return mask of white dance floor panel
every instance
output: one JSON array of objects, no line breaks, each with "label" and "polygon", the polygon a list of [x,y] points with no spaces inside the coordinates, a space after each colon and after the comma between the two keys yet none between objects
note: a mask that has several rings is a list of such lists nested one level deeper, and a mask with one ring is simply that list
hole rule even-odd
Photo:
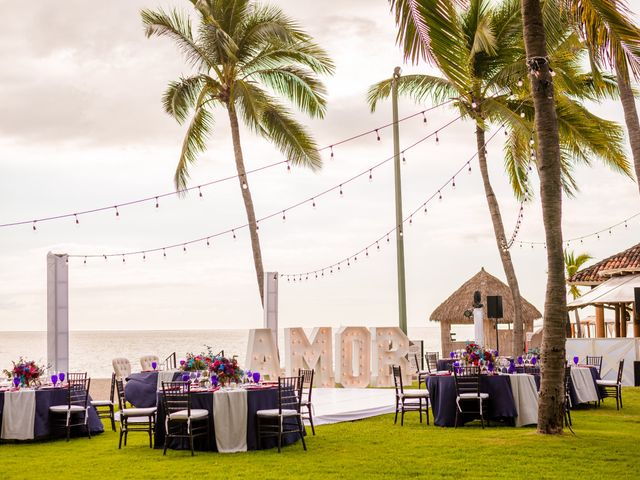
[{"label": "white dance floor panel", "polygon": [[362,389],[348,388],[313,388],[312,401],[314,409],[314,425],[321,425],[361,419],[395,412],[395,389],[386,389],[366,388]]}]

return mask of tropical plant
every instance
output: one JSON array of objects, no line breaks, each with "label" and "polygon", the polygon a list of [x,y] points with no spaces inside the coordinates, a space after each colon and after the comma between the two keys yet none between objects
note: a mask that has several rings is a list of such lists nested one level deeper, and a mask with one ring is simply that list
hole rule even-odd
[{"label": "tropical plant", "polygon": [[[410,75],[398,78],[398,91],[420,102],[428,98],[438,101],[448,98],[456,99],[453,104],[464,118],[469,118],[475,122],[478,157],[485,192],[500,256],[515,307],[513,354],[521,354],[524,346],[521,296],[505,233],[499,205],[488,175],[485,133],[491,123],[507,126],[508,137],[505,147],[505,164],[515,194],[524,201],[533,195],[528,186],[528,172],[535,157],[534,147],[536,140],[533,124],[533,105],[529,88],[521,80],[527,73],[521,34],[520,6],[518,0],[508,0],[496,7],[486,0],[471,0],[463,11],[458,9],[452,0],[425,0],[406,2],[391,0],[399,28],[398,41],[404,46],[406,58],[414,60],[425,58],[440,69],[442,76]],[[581,46],[577,36],[566,30],[564,36],[557,35],[552,55],[563,92],[558,98],[557,110],[561,126],[563,186],[570,195],[578,189],[571,173],[575,162],[589,163],[591,157],[597,157],[613,168],[630,175],[630,169],[622,144],[623,135],[620,127],[588,112],[576,99],[597,99],[614,95],[615,87],[613,80],[605,76],[600,84],[593,83],[591,76],[581,72]],[[375,109],[377,102],[391,93],[391,80],[385,80],[371,87],[368,98],[371,108]]]},{"label": "tropical plant", "polygon": [[333,73],[334,65],[328,56],[297,23],[283,13],[279,7],[260,4],[253,0],[189,0],[194,7],[198,22],[195,33],[190,16],[177,10],[141,10],[146,36],[168,37],[176,43],[196,73],[170,83],[163,97],[164,110],[181,124],[189,120],[174,178],[176,188],[181,191],[187,184],[190,167],[207,147],[207,140],[213,128],[213,109],[217,106],[226,109],[230,125],[237,173],[246,212],[260,297],[263,302],[263,264],[255,213],[244,162],[240,136],[239,115],[249,129],[274,143],[291,163],[316,169],[321,167],[321,159],[315,142],[309,133],[294,117],[291,111],[277,97],[282,97],[311,117],[323,117],[326,109],[325,88],[318,75]]},{"label": "tropical plant", "polygon": [[[572,251],[564,250],[564,258],[565,272],[567,281],[587,262],[594,258],[587,253],[584,253],[577,255]],[[568,292],[574,300],[582,295],[581,293],[576,285],[567,283]],[[578,309],[575,309],[574,312],[576,324],[576,332],[578,338],[582,337],[582,334]]]}]

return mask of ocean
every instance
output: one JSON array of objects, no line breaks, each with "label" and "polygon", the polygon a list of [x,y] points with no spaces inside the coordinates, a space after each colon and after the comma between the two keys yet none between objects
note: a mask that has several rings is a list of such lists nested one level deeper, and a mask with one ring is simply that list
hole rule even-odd
[{"label": "ocean", "polygon": [[[249,330],[191,330],[127,331],[71,331],[70,336],[70,371],[87,372],[92,378],[110,378],[112,370],[112,358],[123,357],[130,359],[134,372],[140,369],[139,358],[144,355],[157,354],[162,361],[174,351],[181,358],[188,352],[198,353],[205,350],[204,344],[210,346],[214,352],[224,350],[226,355],[237,355],[242,366],[246,355]],[[0,332],[0,371],[11,366],[11,362],[16,360],[21,356],[46,364],[46,331],[34,332]],[[424,341],[424,351],[440,351],[440,332],[439,325],[427,327],[409,327],[409,339]],[[284,332],[280,329],[278,341],[282,356],[284,352]],[[312,329],[305,329],[308,336]]]}]

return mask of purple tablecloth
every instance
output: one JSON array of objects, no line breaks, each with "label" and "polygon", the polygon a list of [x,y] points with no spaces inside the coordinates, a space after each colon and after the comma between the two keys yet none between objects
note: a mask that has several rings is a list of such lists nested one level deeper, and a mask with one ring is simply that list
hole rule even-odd
[{"label": "purple tablecloth", "polygon": [[[127,378],[127,382],[125,386],[125,398],[130,404],[137,408],[147,408],[156,406],[159,371],[149,371],[145,372],[133,373]],[[173,375],[173,380],[179,379],[181,373],[177,372]]]},{"label": "purple tablecloth", "polygon": [[[481,375],[480,380],[480,391],[489,394],[489,398],[487,402],[488,411],[484,419],[513,421],[518,416],[512,392],[509,376],[493,376]],[[449,376],[432,376],[428,378],[427,384],[430,396],[435,425],[451,427],[455,426],[456,410],[456,392],[454,375]],[[461,416],[462,424],[479,417],[472,415],[465,414]]]},{"label": "purple tablecloth", "polygon": [[[258,390],[247,390],[247,406],[248,410],[247,421],[247,450],[258,450],[257,427],[257,418],[256,414],[258,410],[278,408],[278,388],[270,388]],[[192,409],[205,409],[210,412],[209,439],[209,450],[217,451],[216,445],[213,410],[213,392],[192,392]],[[158,408],[154,442],[155,448],[163,448],[165,436],[165,413],[161,398],[162,393],[158,392],[157,399]],[[169,443],[169,448],[176,449],[189,449],[188,439],[174,439]],[[197,437],[194,442],[194,449],[199,450],[207,450],[207,441],[202,437]],[[277,438],[262,438],[262,449],[272,448],[277,445]],[[287,445],[294,443],[299,439],[298,433],[285,435],[282,444]]]},{"label": "purple tablecloth", "polygon": [[449,371],[451,366],[456,360],[454,359],[438,359],[437,362],[437,370],[440,371]]},{"label": "purple tablecloth", "polygon": [[[67,403],[67,389],[63,388],[58,388],[54,389],[44,389],[36,391],[36,407],[34,427],[34,437],[37,439],[46,437],[51,434],[49,418],[49,407],[56,405],[63,405]],[[103,432],[104,428],[102,422],[98,417],[95,409],[89,408],[88,424],[92,435]],[[2,414],[4,407],[4,392],[0,392],[0,428],[2,423]],[[75,427],[72,433],[76,435],[80,435],[84,434],[84,429],[79,427]]]}]

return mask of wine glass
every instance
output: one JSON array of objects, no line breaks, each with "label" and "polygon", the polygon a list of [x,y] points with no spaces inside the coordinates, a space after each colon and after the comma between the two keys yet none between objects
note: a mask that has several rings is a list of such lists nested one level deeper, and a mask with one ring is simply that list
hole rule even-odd
[{"label": "wine glass", "polygon": [[253,380],[256,384],[259,383],[260,379],[260,373],[258,372],[253,372],[252,376]]},{"label": "wine glass", "polygon": [[59,380],[61,384],[61,386],[64,381],[65,377],[65,373],[63,372],[59,372],[58,377]]},{"label": "wine glass", "polygon": [[184,359],[181,359],[180,362],[179,361],[181,367],[183,367],[185,363],[186,363]]},{"label": "wine glass", "polygon": [[249,370],[248,369],[245,373],[247,380],[249,383],[252,382],[252,372]]},{"label": "wine glass", "polygon": [[212,375],[210,380],[211,380],[212,387],[217,387],[218,383],[218,378],[216,374]]},{"label": "wine glass", "polygon": [[58,381],[58,376],[54,371],[51,376],[51,382],[55,388]]},{"label": "wine glass", "polygon": [[19,387],[20,383],[20,377],[16,376],[14,376],[13,381],[14,387],[17,389]]},{"label": "wine glass", "polygon": [[577,366],[579,362],[579,358],[578,356],[574,356],[573,359],[574,364]]},{"label": "wine glass", "polygon": [[154,360],[151,364],[153,370],[155,371],[157,367],[157,362],[155,361]]},{"label": "wine glass", "polygon": [[182,376],[182,381],[184,382],[188,382],[190,377],[191,376],[187,373],[184,373]]}]

